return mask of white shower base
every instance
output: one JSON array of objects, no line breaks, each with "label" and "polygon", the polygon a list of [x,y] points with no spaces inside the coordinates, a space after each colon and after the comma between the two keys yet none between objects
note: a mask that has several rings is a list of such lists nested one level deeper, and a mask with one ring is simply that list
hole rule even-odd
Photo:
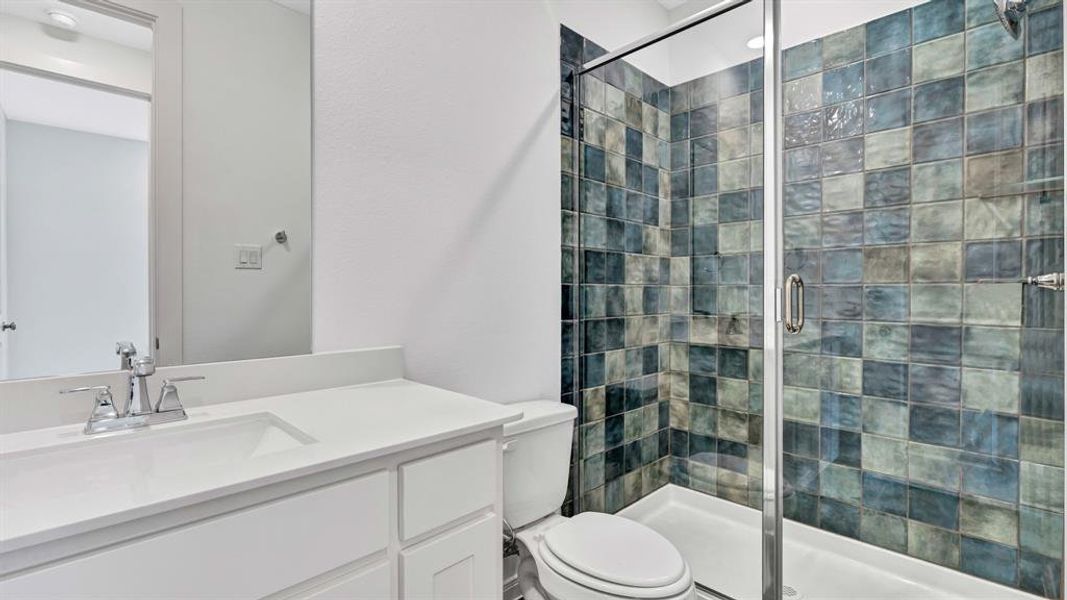
[{"label": "white shower base", "polygon": [[[785,596],[786,600],[925,600],[929,599],[990,600],[1037,600],[1035,596],[942,567],[798,523],[787,521],[783,523],[784,584],[797,594]],[[686,558],[698,583],[734,600],[758,600],[760,596],[761,568],[761,515],[759,511],[674,485],[667,485],[618,513],[645,524],[668,538]]]}]

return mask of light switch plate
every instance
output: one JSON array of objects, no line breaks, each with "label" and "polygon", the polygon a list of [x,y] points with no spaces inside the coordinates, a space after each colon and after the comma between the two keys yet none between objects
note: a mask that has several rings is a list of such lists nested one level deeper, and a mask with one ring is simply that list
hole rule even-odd
[{"label": "light switch plate", "polygon": [[236,244],[234,247],[234,269],[262,269],[262,248],[260,245]]}]

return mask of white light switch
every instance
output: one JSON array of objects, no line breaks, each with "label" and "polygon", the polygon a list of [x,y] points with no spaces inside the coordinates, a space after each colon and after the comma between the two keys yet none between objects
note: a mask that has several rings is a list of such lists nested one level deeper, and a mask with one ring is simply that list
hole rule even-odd
[{"label": "white light switch", "polygon": [[234,268],[239,269],[261,269],[262,247],[258,245],[252,245],[238,244],[234,246]]}]

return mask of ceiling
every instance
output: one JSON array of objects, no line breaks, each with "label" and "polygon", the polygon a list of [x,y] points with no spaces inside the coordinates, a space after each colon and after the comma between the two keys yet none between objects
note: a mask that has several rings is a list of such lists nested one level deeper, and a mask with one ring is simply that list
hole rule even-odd
[{"label": "ceiling", "polygon": [[49,25],[53,25],[47,13],[48,10],[57,10],[68,14],[76,19],[77,25],[74,31],[79,34],[104,40],[124,46],[144,51],[152,51],[152,32],[150,28],[57,0],[3,0],[0,4],[0,13],[35,21]]},{"label": "ceiling", "polygon": [[0,68],[0,107],[7,119],[148,142],[151,113],[150,103],[146,100]]}]

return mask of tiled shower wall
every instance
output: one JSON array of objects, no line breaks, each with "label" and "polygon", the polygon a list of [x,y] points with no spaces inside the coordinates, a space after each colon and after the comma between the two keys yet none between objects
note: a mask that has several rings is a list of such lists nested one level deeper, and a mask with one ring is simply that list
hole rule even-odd
[{"label": "tiled shower wall", "polygon": [[[1018,42],[1003,30],[987,0],[938,0],[790,49],[785,53],[785,269],[805,278],[807,322],[802,335],[786,337],[784,444],[788,518],[1041,595],[1061,598],[1063,515],[1063,293],[1019,285],[1021,277],[1063,270],[1063,148],[1062,7],[1058,1],[1033,0]],[[759,492],[761,247],[762,66],[756,61],[671,88],[671,284],[688,285],[691,315],[671,312],[673,342],[669,350],[671,482],[754,506]]]},{"label": "tiled shower wall", "polygon": [[[1062,598],[1063,474],[1063,293],[1020,285],[1019,278],[1063,270],[1063,163],[1062,8],[1059,1],[1033,0],[1018,42],[1001,29],[987,0],[937,0],[789,50],[785,57],[786,267],[807,283],[805,331],[786,340],[785,461],[788,518],[1044,596]],[[622,62],[583,79],[581,144],[576,141],[569,100],[576,66],[604,52],[566,28],[562,34],[563,127],[563,397],[582,411],[575,451],[577,509],[616,511],[668,481],[754,507],[760,490],[762,206],[762,68],[760,60],[669,88]],[[578,175],[570,165],[575,152],[584,161]]]},{"label": "tiled shower wall", "polygon": [[[565,27],[561,30],[562,136],[562,401],[577,405],[580,415],[573,461],[580,461],[565,510],[616,511],[667,483],[669,475],[669,447],[667,379],[671,269],[670,260],[669,141],[669,87],[626,63],[616,62],[581,78],[581,122],[573,112],[575,74],[582,63],[604,54],[604,50]],[[580,161],[580,176],[573,167],[576,154]]]}]

